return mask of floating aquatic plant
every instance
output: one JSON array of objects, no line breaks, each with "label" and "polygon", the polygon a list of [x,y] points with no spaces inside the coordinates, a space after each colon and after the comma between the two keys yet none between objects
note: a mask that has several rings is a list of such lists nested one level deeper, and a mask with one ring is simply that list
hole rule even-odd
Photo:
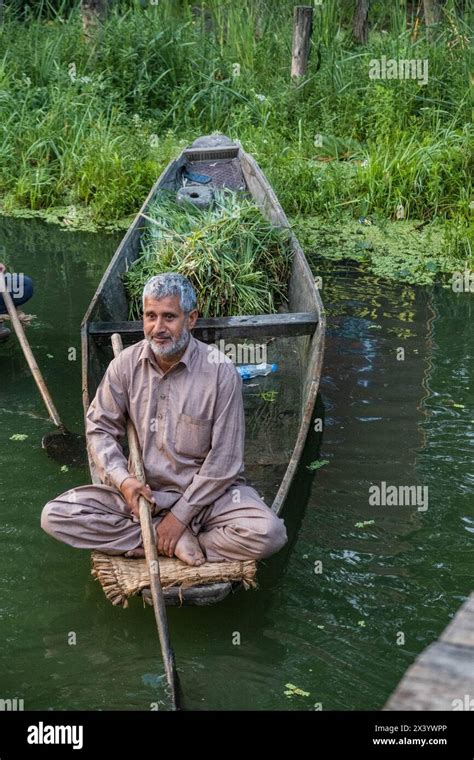
[{"label": "floating aquatic plant", "polygon": [[310,692],[305,691],[291,683],[285,684],[285,689],[284,694],[288,697],[299,696],[308,697],[310,696]]},{"label": "floating aquatic plant", "polygon": [[307,466],[307,469],[311,471],[315,471],[328,464],[330,460],[316,460],[312,462]]}]

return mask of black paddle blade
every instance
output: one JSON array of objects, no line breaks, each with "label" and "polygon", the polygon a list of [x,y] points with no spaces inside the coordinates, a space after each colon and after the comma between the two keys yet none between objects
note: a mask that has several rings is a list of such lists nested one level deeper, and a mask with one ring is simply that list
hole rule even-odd
[{"label": "black paddle blade", "polygon": [[86,441],[84,436],[72,433],[66,430],[63,431],[59,430],[45,435],[42,440],[42,447],[51,459],[63,465],[74,466],[84,466],[87,462],[87,456]]},{"label": "black paddle blade", "polygon": [[183,705],[182,690],[176,666],[175,658],[173,648],[170,651],[171,679],[171,683],[169,686],[170,695],[174,710],[180,711],[184,709]]}]

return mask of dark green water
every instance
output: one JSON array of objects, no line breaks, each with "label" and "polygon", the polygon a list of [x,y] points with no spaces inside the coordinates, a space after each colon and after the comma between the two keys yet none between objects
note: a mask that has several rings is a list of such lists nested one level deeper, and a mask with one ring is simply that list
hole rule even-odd
[{"label": "dark green water", "polygon": [[[274,709],[307,710],[320,702],[324,710],[380,709],[414,657],[438,636],[472,588],[473,399],[469,356],[472,352],[471,295],[393,285],[372,278],[350,264],[324,265],[322,272],[329,327],[321,406],[314,413],[326,419],[322,441],[314,434],[308,442],[304,463],[313,461],[321,444],[320,458],[330,461],[314,477],[303,467],[293,488],[286,514],[291,539],[287,548],[261,568],[259,591],[235,594],[217,607],[170,609],[170,627],[187,709]],[[152,611],[137,600],[128,610],[115,609],[107,602],[99,585],[90,578],[89,555],[56,543],[39,529],[41,506],[55,494],[88,480],[86,469],[64,472],[40,450],[41,435],[52,429],[15,340],[0,349],[0,629],[1,641],[0,698],[24,698],[25,709],[149,710],[151,703],[167,704]],[[25,310],[39,317],[27,334],[68,428],[81,431],[79,322],[117,241],[107,237],[64,233],[36,222],[4,220],[0,222],[0,245],[9,265],[34,277],[38,291]],[[396,485],[428,485],[429,507],[369,506],[368,488],[383,481]],[[285,697],[287,682],[311,694]],[[77,361],[68,361],[69,348],[77,348]],[[397,361],[397,348],[405,348],[405,361]],[[24,441],[9,440],[16,433],[28,435]],[[76,645],[68,645],[69,633],[75,632]],[[316,561],[322,561],[322,573],[314,573]],[[240,633],[240,646],[233,645],[235,631]]]}]

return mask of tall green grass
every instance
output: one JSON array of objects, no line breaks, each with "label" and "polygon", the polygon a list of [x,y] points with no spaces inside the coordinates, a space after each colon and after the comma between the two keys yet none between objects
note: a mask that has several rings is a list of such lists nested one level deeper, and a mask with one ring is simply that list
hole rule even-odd
[{"label": "tall green grass", "polygon": [[[392,219],[401,205],[407,218],[454,220],[453,230],[464,229],[469,209],[472,132],[468,96],[468,29],[457,2],[448,0],[436,38],[429,41],[422,26],[413,37],[414,11],[403,2],[371,4],[372,31],[367,46],[355,46],[351,34],[352,1],[316,4],[311,57],[307,77],[297,85],[289,80],[293,2],[286,0],[201,1],[118,2],[95,38],[85,41],[78,2],[41,2],[26,14],[21,3],[6,3],[0,38],[0,199],[4,211],[22,207],[38,210],[67,205],[88,208],[97,226],[135,212],[162,167],[183,145],[204,133],[220,131],[240,140],[260,161],[288,213],[336,217],[343,212],[354,215],[376,213]],[[415,81],[369,80],[369,60],[382,57],[429,59],[429,84],[420,87]]]}]

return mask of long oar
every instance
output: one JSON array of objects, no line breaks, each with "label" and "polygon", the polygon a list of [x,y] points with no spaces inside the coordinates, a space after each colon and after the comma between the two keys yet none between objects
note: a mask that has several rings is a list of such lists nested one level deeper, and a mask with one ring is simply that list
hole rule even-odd
[{"label": "long oar", "polygon": [[[152,521],[149,503],[143,496],[139,496],[139,512],[143,543],[149,574],[151,592],[156,623],[158,631],[165,671],[171,694],[172,703],[175,710],[180,709],[180,689],[178,675],[176,669],[174,655],[170,641],[164,597],[161,583],[158,554],[156,544],[156,537]],[[130,419],[127,424],[127,429],[130,457],[135,478],[145,485],[146,481],[142,457],[138,437],[133,423]],[[120,334],[114,333],[111,338],[114,356],[118,356],[123,348]]]},{"label": "long oar", "polygon": [[52,421],[59,431],[45,435],[42,440],[42,445],[49,455],[62,462],[67,460],[71,463],[85,463],[85,453],[86,449],[84,437],[70,432],[65,427],[61,420],[30,347],[6,284],[3,265],[0,265],[0,289],[15,332],[36,384]]}]

